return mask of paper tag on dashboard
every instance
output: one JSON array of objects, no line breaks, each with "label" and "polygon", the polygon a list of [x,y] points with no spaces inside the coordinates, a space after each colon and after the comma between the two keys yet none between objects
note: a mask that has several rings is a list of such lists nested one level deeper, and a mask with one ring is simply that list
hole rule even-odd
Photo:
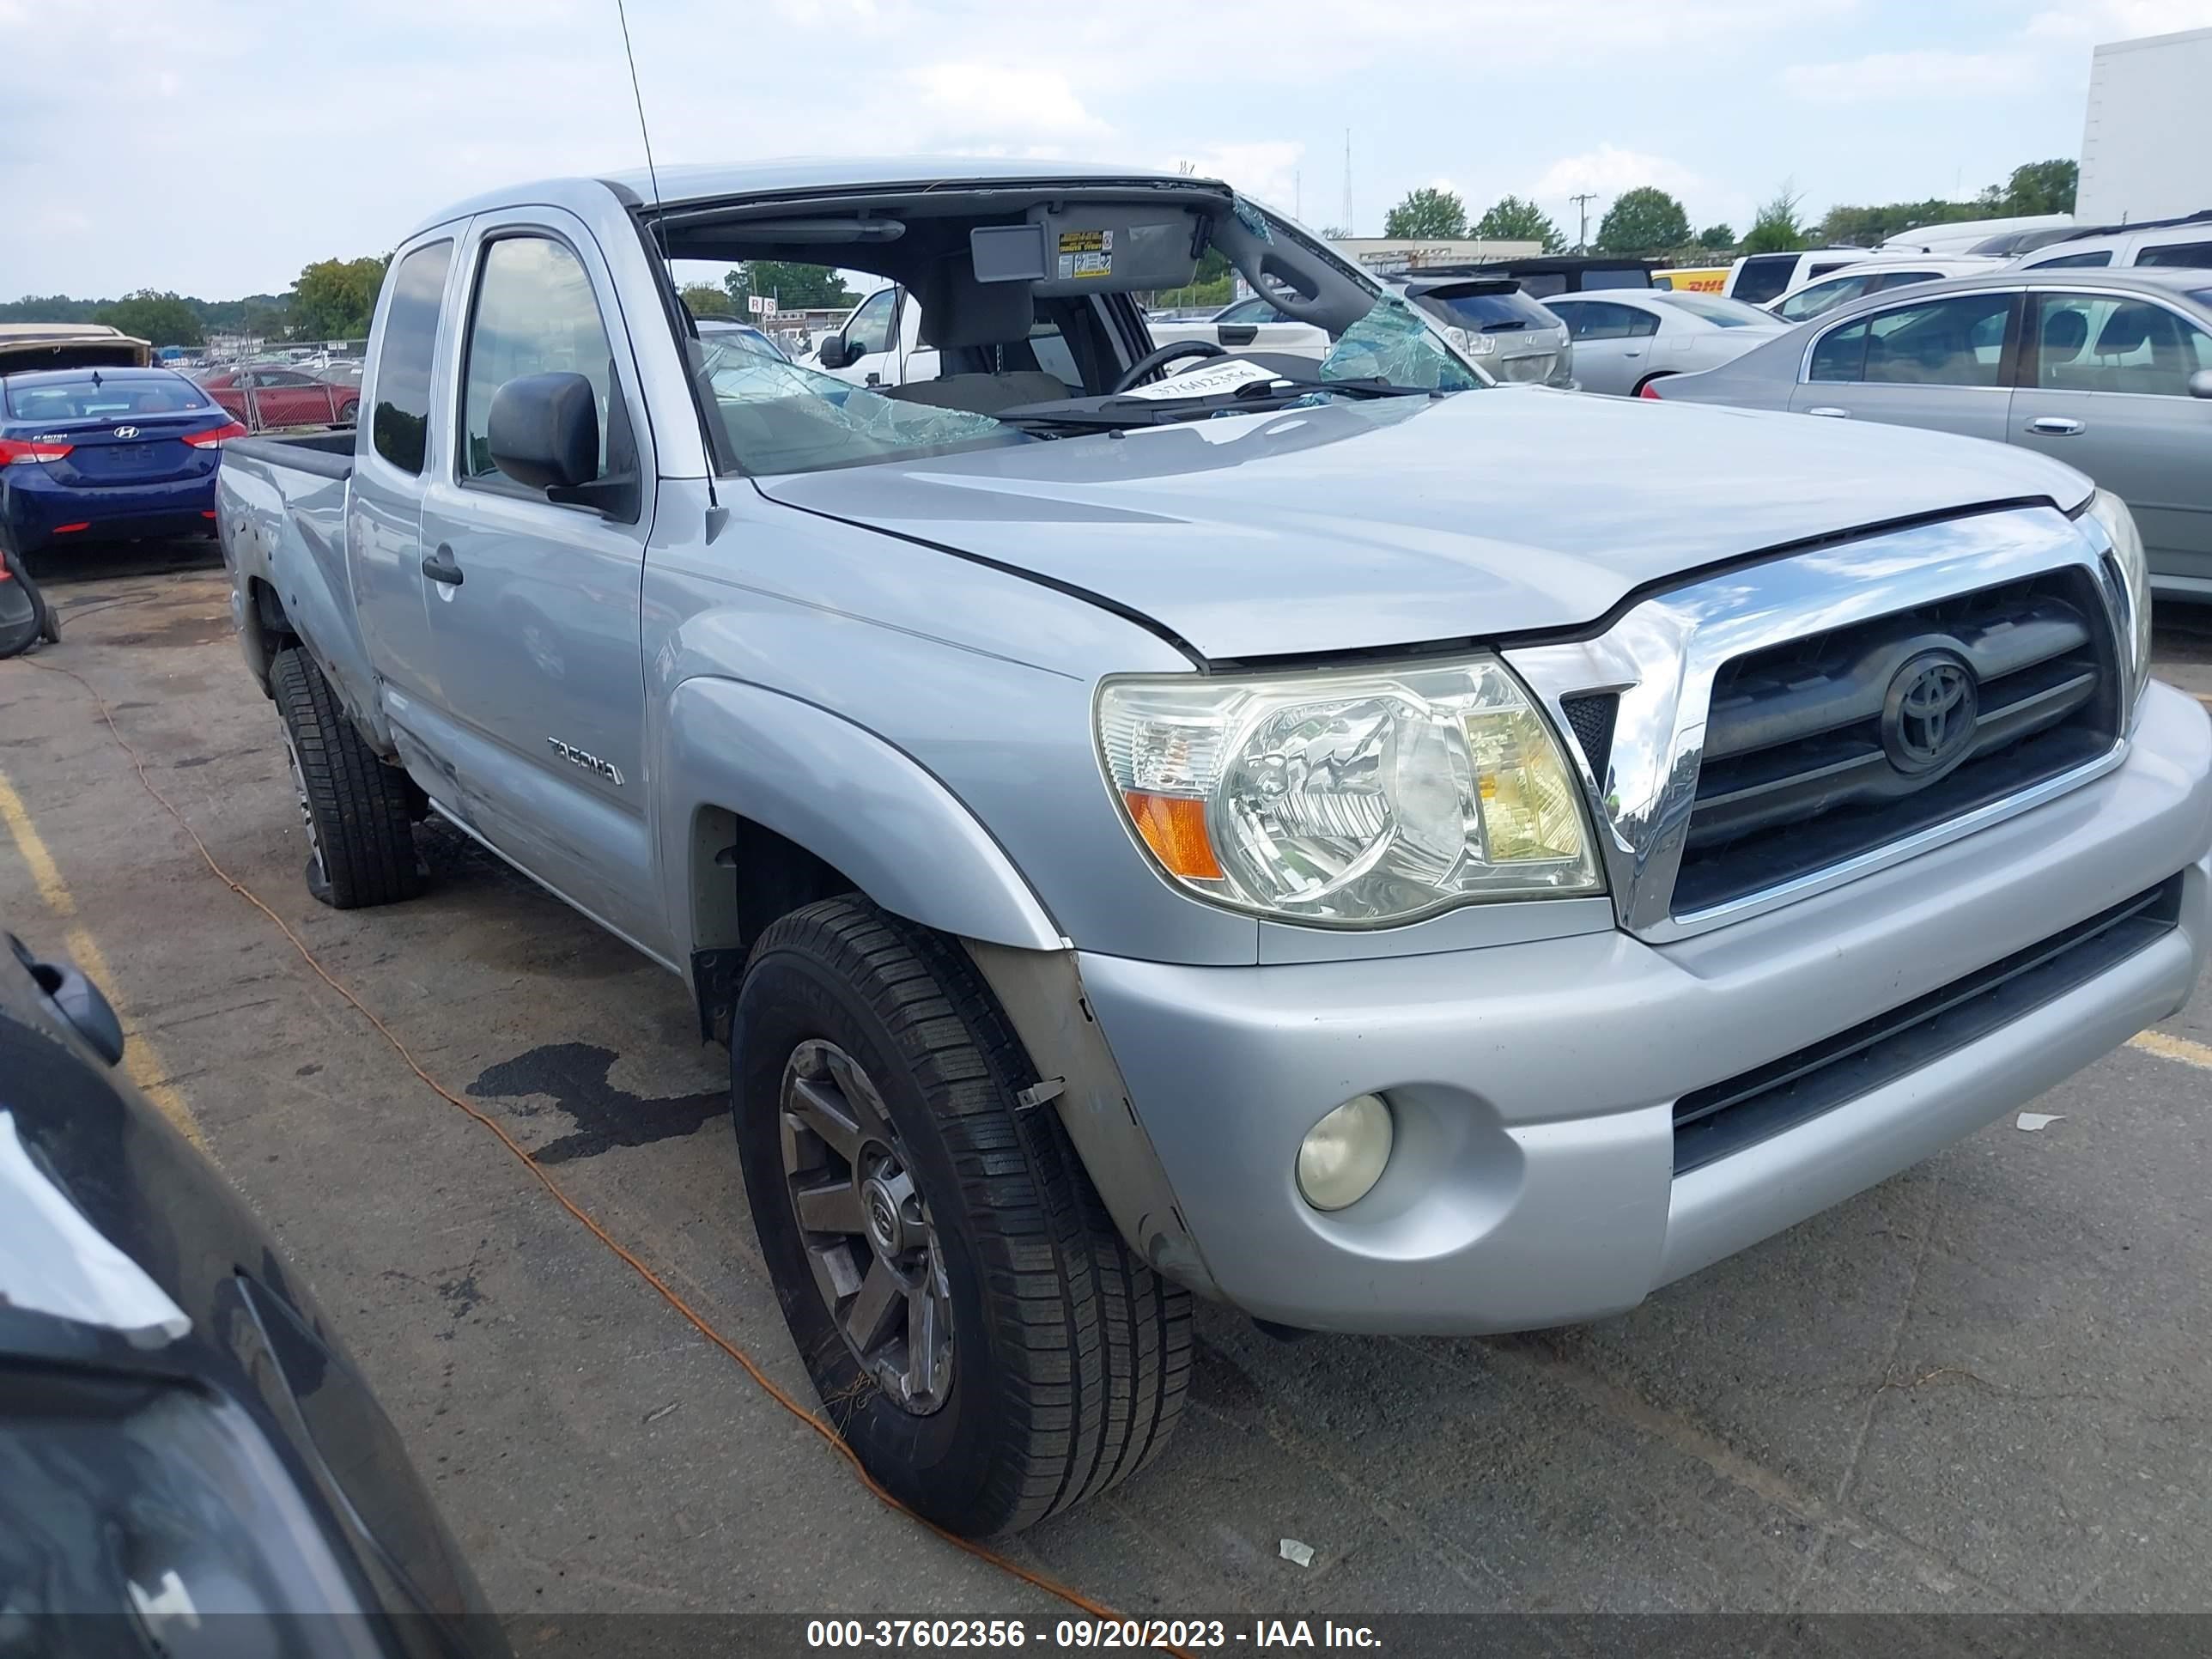
[{"label": "paper tag on dashboard", "polygon": [[1281,380],[1276,372],[1241,358],[1209,362],[1191,370],[1117,395],[1124,397],[1152,399],[1200,398],[1230,393],[1246,385]]}]

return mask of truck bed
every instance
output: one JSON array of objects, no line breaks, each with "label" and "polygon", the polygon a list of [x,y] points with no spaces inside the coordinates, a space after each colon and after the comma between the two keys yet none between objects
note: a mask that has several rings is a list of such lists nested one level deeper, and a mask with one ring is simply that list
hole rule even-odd
[{"label": "truck bed", "polygon": [[342,481],[350,478],[356,443],[356,431],[349,428],[288,436],[267,436],[233,439],[224,446],[226,463],[232,458],[264,462],[271,466],[294,468],[328,479]]}]

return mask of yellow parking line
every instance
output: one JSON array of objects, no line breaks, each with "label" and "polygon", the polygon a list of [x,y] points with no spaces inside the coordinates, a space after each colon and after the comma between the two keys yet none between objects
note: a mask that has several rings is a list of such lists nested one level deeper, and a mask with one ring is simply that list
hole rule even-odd
[{"label": "yellow parking line", "polygon": [[2148,1053],[2212,1072],[2212,1046],[2154,1030],[2145,1030],[2130,1040],[2130,1046]]},{"label": "yellow parking line", "polygon": [[64,943],[74,963],[105,991],[123,1020],[126,1038],[123,1066],[127,1076],[177,1129],[204,1153],[209,1150],[205,1137],[179,1092],[167,1080],[167,1073],[150,1041],[131,1022],[118,995],[115,976],[98,944],[79,920],[75,900],[36,829],[27,807],[5,775],[0,772],[0,820],[6,823],[42,901],[64,927]]}]

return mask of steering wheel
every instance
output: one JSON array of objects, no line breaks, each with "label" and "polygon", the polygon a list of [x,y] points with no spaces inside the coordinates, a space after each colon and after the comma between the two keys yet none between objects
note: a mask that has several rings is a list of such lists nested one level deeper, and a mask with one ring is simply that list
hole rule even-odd
[{"label": "steering wheel", "polygon": [[1200,340],[1175,342],[1157,348],[1133,362],[1116,380],[1109,396],[1124,393],[1167,364],[1186,358],[1210,359],[1229,355],[1218,343]]}]

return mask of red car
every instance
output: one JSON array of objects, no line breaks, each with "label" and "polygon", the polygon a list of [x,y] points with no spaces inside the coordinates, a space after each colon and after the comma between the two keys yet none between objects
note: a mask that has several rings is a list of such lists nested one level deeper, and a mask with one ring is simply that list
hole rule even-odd
[{"label": "red car", "polygon": [[198,382],[218,404],[253,431],[297,426],[353,424],[358,412],[359,386],[330,384],[297,368],[258,364],[210,372]]}]

